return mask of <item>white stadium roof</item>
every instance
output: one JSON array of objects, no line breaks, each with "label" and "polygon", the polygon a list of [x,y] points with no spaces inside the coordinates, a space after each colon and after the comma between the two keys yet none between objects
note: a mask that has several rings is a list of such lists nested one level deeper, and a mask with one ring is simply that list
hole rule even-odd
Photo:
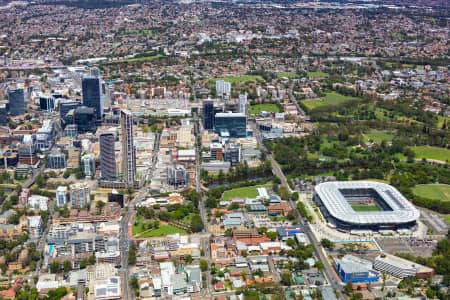
[{"label": "white stadium roof", "polygon": [[[347,181],[337,182],[327,182],[319,184],[314,189],[331,216],[343,222],[362,225],[389,224],[402,224],[416,221],[420,216],[420,212],[395,188],[387,184],[369,181]],[[374,189],[378,194],[393,211],[369,211],[355,212],[339,189]]]}]

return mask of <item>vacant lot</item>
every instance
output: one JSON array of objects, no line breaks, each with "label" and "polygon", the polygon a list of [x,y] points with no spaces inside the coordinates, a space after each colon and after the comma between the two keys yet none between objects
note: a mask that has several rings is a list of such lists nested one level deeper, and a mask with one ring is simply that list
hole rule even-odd
[{"label": "vacant lot", "polygon": [[169,235],[178,233],[183,234],[187,233],[186,232],[186,231],[177,227],[170,225],[161,225],[158,229],[154,229],[146,232],[138,236],[139,238],[152,237],[157,237]]},{"label": "vacant lot", "polygon": [[249,113],[252,114],[257,114],[262,111],[271,112],[280,112],[280,111],[279,107],[275,104],[260,104],[256,105],[248,106]]},{"label": "vacant lot", "polygon": [[378,206],[374,205],[351,205],[352,209],[356,212],[362,212],[377,211],[381,211],[381,210]]},{"label": "vacant lot", "polygon": [[450,150],[445,148],[436,147],[430,146],[415,146],[410,149],[416,154],[416,158],[420,159],[424,158],[426,159],[430,159],[439,160],[444,162],[446,161],[450,161]]},{"label": "vacant lot", "polygon": [[225,191],[222,197],[224,201],[227,201],[233,198],[256,198],[258,195],[257,188],[261,187],[265,187],[267,188],[271,186],[269,185],[259,185],[261,186],[256,186],[240,188],[236,189]]},{"label": "vacant lot", "polygon": [[231,77],[219,78],[211,79],[210,82],[214,82],[214,83],[218,80],[223,80],[229,82],[233,84],[237,84],[247,82],[255,82],[259,81],[260,82],[264,82],[264,80],[261,76],[257,75],[244,75],[242,76],[235,76]]},{"label": "vacant lot", "polygon": [[450,201],[450,185],[440,184],[428,184],[424,185],[418,185],[413,188],[413,193],[418,196],[426,198],[444,201]]}]

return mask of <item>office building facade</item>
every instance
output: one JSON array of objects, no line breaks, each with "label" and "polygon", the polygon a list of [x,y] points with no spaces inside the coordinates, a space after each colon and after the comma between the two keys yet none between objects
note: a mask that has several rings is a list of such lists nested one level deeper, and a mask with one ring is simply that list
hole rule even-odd
[{"label": "office building facade", "polygon": [[116,178],[117,174],[116,170],[115,147],[114,149],[115,139],[115,134],[112,132],[102,132],[100,135],[100,163],[101,179],[111,179]]},{"label": "office building facade", "polygon": [[95,175],[95,169],[96,171],[95,165],[95,161],[93,156],[89,154],[82,156],[81,160],[83,171],[86,176],[91,176],[91,177]]},{"label": "office building facade", "polygon": [[55,110],[55,101],[53,97],[49,96],[41,96],[39,99],[41,111],[42,110],[51,112]]},{"label": "office building facade", "polygon": [[82,106],[75,109],[74,114],[74,124],[77,125],[77,132],[79,133],[94,132],[96,131],[96,118],[95,109],[91,107]]},{"label": "office building facade", "polygon": [[90,75],[83,78],[82,83],[83,105],[95,109],[96,117],[98,120],[102,119],[103,110],[102,95],[102,89],[101,80],[99,72],[93,68]]},{"label": "office building facade", "polygon": [[53,169],[58,169],[65,168],[66,166],[66,157],[64,153],[63,153],[59,150],[55,150],[51,152],[48,157],[48,168]]},{"label": "office building facade", "polygon": [[0,125],[6,125],[8,123],[7,114],[7,105],[4,103],[0,103]]},{"label": "office building facade", "polygon": [[134,183],[136,172],[136,156],[133,137],[133,118],[132,113],[128,110],[121,110],[121,120],[120,118],[121,125],[122,149],[123,171],[123,177],[125,182],[129,185],[135,184]]},{"label": "office building facade", "polygon": [[78,182],[71,185],[70,186],[70,198],[72,207],[83,208],[87,206],[90,202],[90,188],[87,182]]},{"label": "office building facade", "polygon": [[214,105],[213,101],[209,100],[205,100],[203,103],[203,126],[205,130],[212,130],[214,127],[215,116]]},{"label": "office building facade", "polygon": [[25,114],[25,98],[24,89],[22,88],[19,88],[15,89],[9,89],[8,92],[9,113],[13,116],[21,115]]},{"label": "office building facade", "polygon": [[245,137],[247,136],[246,127],[246,115],[241,113],[233,113],[227,112],[229,113],[217,113],[215,116],[215,132],[220,134],[222,136],[227,136],[234,138]]},{"label": "office building facade", "polygon": [[247,115],[247,95],[245,94],[240,94],[239,97],[239,113],[241,113],[245,115]]},{"label": "office building facade", "polygon": [[59,109],[61,118],[64,118],[69,111],[73,109],[75,109],[81,106],[81,103],[77,101],[73,100],[66,100],[64,101],[60,101],[59,104]]},{"label": "office building facade", "polygon": [[168,166],[167,169],[167,182],[168,184],[173,186],[178,187],[186,185],[187,181],[187,176],[186,169],[182,166]]},{"label": "office building facade", "polygon": [[56,193],[56,206],[60,208],[65,206],[68,202],[68,196],[67,187],[65,186],[58,186]]}]

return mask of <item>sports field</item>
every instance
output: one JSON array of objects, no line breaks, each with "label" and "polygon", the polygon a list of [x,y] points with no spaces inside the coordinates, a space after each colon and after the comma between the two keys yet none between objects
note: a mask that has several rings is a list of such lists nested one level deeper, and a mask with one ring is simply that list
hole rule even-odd
[{"label": "sports field", "polygon": [[416,158],[421,159],[423,158],[427,159],[431,159],[438,160],[445,162],[446,161],[450,161],[450,150],[445,148],[436,147],[430,146],[414,146],[410,149],[416,154]]},{"label": "sports field", "polygon": [[311,78],[314,77],[328,77],[329,75],[328,73],[322,72],[309,72],[308,71],[307,76]]},{"label": "sports field", "polygon": [[374,205],[351,205],[352,209],[356,212],[364,212],[377,211],[381,211],[381,210],[378,206]]},{"label": "sports field", "polygon": [[165,236],[178,233],[183,234],[187,233],[186,232],[186,231],[177,227],[170,225],[162,225],[157,229],[151,230],[139,235],[138,237],[140,238],[153,237]]},{"label": "sports field", "polygon": [[233,198],[256,198],[258,195],[257,188],[262,187],[270,188],[270,185],[259,185],[261,186],[256,186],[240,188],[236,189],[229,190],[224,192],[222,198],[224,201],[228,201]]},{"label": "sports field", "polygon": [[279,73],[278,75],[277,73],[277,78],[281,78],[285,77],[291,79],[299,78],[301,76],[295,73]]},{"label": "sports field", "polygon": [[214,82],[214,83],[218,80],[223,80],[229,82],[233,84],[234,83],[254,82],[264,82],[264,80],[261,76],[257,75],[245,75],[241,76],[234,76],[230,77],[220,78],[211,79],[210,82]]},{"label": "sports field", "polygon": [[248,106],[248,110],[250,114],[257,114],[262,111],[271,112],[280,112],[280,111],[279,107],[275,104],[257,104],[259,105],[254,105]]},{"label": "sports field", "polygon": [[423,185],[416,185],[412,190],[414,194],[420,197],[422,197],[432,199],[443,201],[450,201],[450,185],[440,184],[425,184]]}]

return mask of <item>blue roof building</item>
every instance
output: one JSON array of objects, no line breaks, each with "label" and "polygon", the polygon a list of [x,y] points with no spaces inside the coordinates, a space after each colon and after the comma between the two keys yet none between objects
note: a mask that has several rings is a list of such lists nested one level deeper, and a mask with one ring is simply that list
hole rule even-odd
[{"label": "blue roof building", "polygon": [[346,255],[341,259],[336,261],[336,269],[339,276],[344,283],[350,281],[353,283],[362,283],[375,282],[379,280],[379,273],[372,270],[372,264],[371,262],[352,255]]}]

